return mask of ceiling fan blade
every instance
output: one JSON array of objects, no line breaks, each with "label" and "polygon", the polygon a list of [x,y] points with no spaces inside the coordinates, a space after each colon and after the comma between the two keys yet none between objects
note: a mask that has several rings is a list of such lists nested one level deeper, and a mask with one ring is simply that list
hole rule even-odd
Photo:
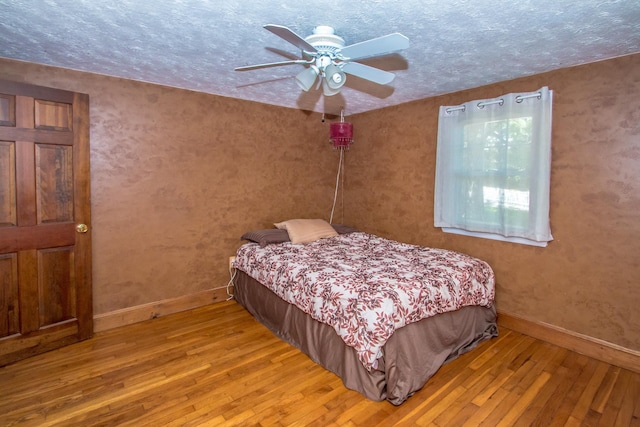
[{"label": "ceiling fan blade", "polygon": [[341,64],[341,67],[344,72],[373,82],[378,84],[385,85],[391,82],[395,78],[395,74],[359,63],[355,62],[346,62]]},{"label": "ceiling fan blade", "polygon": [[347,46],[339,50],[338,54],[341,59],[350,60],[358,59],[390,53],[396,51],[405,49],[409,47],[409,39],[405,36],[399,33],[393,33],[388,35],[372,39]]},{"label": "ceiling fan blade", "polygon": [[311,61],[305,60],[292,60],[288,61],[284,61],[268,63],[252,65],[237,67],[233,69],[236,71],[244,71],[270,67],[286,65],[297,64],[308,64],[314,61],[312,59]]},{"label": "ceiling fan blade", "polygon": [[268,24],[263,27],[266,29],[302,50],[309,52],[317,52],[317,49],[295,33],[290,29],[286,27],[278,25],[272,24]]}]

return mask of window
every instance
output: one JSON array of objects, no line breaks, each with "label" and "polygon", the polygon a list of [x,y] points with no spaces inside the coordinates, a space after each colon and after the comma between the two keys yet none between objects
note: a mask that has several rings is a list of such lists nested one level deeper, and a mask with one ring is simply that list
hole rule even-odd
[{"label": "window", "polygon": [[549,223],[549,190],[551,155],[551,116],[552,92],[545,87],[536,92],[506,95],[492,100],[472,101],[459,106],[440,107],[437,148],[435,202],[435,227],[442,227],[443,231],[461,234],[542,246],[552,239]]}]

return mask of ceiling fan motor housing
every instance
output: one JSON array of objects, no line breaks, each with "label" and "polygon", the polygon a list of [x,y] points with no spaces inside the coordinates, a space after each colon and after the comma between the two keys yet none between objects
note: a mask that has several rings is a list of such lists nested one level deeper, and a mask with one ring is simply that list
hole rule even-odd
[{"label": "ceiling fan motor housing", "polygon": [[344,39],[336,35],[334,29],[329,26],[318,26],[313,29],[313,34],[305,38],[306,41],[317,49],[320,53],[328,53],[332,55],[339,49],[343,48],[345,45]]}]

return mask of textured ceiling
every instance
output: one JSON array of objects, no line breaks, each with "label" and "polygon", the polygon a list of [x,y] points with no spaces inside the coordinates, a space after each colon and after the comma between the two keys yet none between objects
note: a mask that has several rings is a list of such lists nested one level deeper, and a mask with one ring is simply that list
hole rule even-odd
[{"label": "textured ceiling", "polygon": [[[347,115],[560,68],[640,52],[640,0],[634,0],[329,0],[103,0],[0,0],[0,57],[22,60],[166,85],[219,95],[338,115],[343,107]],[[239,72],[232,70],[238,66],[295,59],[301,54],[294,46],[262,28],[266,24],[285,25],[304,38],[318,25],[331,25],[348,45],[398,31],[410,39],[410,47],[401,52],[358,62],[396,73],[395,81],[382,87],[350,75],[340,94],[325,98],[320,89],[302,93],[293,79],[303,65],[294,65]]]}]

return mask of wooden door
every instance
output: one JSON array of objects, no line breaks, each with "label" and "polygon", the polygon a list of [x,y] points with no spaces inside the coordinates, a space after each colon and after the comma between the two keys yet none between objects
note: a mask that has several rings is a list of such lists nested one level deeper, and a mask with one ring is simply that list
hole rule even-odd
[{"label": "wooden door", "polygon": [[89,150],[89,100],[88,95],[0,80],[0,366],[36,354],[89,338],[93,331],[92,307]]}]

